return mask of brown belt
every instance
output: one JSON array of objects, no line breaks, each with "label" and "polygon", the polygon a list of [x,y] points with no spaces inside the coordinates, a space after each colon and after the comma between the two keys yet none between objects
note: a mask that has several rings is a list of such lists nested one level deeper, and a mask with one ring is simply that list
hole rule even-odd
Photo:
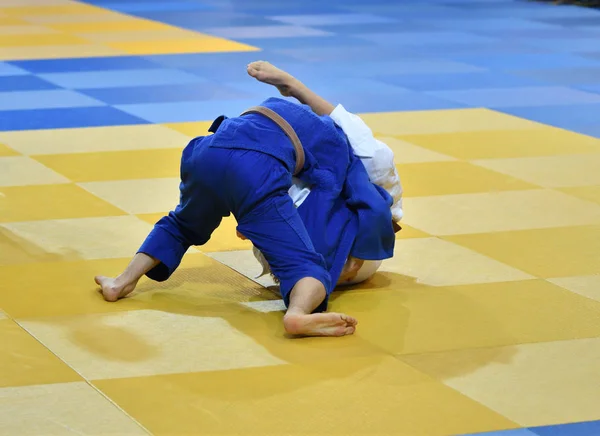
[{"label": "brown belt", "polygon": [[[258,113],[268,118],[278,125],[281,128],[291,141],[296,153],[296,166],[293,174],[296,175],[304,168],[305,158],[304,150],[300,140],[291,125],[282,117],[271,109],[261,106],[255,106],[242,113],[242,116],[251,113]],[[392,222],[395,234],[402,229],[396,221]]]},{"label": "brown belt", "polygon": [[279,126],[291,141],[296,153],[296,166],[293,175],[296,175],[303,169],[305,161],[305,156],[302,144],[296,133],[290,124],[282,117],[271,109],[261,106],[255,106],[242,113],[242,115],[253,113],[258,113],[268,118]]}]

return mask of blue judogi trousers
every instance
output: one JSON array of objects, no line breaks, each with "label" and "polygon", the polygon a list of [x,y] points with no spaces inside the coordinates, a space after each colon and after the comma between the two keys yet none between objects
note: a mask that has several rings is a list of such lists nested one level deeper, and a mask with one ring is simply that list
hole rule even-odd
[{"label": "blue judogi trousers", "polygon": [[302,278],[311,277],[321,281],[327,290],[332,289],[331,278],[327,270],[323,256],[317,253],[302,221],[288,193],[291,183],[291,174],[281,161],[269,155],[252,150],[210,147],[208,138],[201,138],[189,144],[183,152],[181,166],[180,204],[172,212],[157,223],[139,251],[158,259],[161,263],[147,274],[152,280],[165,281],[178,266],[187,249],[193,245],[204,245],[223,218],[233,213],[238,223],[238,230],[245,236],[263,253],[275,276],[279,279],[282,298],[287,306],[292,288]]}]

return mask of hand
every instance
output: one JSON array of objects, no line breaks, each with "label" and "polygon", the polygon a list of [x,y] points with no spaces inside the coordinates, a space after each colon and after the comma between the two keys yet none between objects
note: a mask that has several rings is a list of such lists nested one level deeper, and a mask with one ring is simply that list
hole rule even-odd
[{"label": "hand", "polygon": [[338,285],[343,283],[348,282],[354,279],[363,265],[364,264],[364,260],[356,258],[350,256],[347,261],[338,280]]}]

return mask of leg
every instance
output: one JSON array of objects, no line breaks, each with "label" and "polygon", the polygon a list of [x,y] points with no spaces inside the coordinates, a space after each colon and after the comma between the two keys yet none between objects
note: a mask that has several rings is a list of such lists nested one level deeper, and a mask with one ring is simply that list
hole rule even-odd
[{"label": "leg", "polygon": [[353,333],[357,323],[355,319],[346,315],[334,313],[313,313],[325,309],[328,295],[333,289],[330,277],[325,268],[324,260],[315,250],[302,221],[290,198],[285,191],[263,205],[248,217],[244,217],[239,221],[238,232],[250,240],[261,252],[269,264],[271,270],[280,283],[280,290],[282,297],[288,308],[284,321],[284,327],[289,334],[308,336],[341,336]]},{"label": "leg", "polygon": [[249,64],[247,70],[249,75],[262,82],[276,86],[282,95],[296,98],[300,103],[308,105],[317,115],[330,115],[336,107],[315,93],[300,81],[289,74],[267,62],[260,61]]},{"label": "leg", "polygon": [[321,303],[326,296],[326,292],[322,283],[315,279],[308,277],[300,280],[294,287],[291,293],[289,307],[284,317],[284,327],[289,334],[313,336],[339,336],[350,335],[354,333],[357,324],[357,320],[347,315],[336,313],[312,313]]},{"label": "leg", "polygon": [[140,278],[149,271],[160,263],[158,260],[143,253],[137,253],[123,273],[115,278],[111,278],[103,276],[95,276],[95,282],[101,286],[101,291],[105,300],[111,302],[115,301],[126,296],[134,290]]}]

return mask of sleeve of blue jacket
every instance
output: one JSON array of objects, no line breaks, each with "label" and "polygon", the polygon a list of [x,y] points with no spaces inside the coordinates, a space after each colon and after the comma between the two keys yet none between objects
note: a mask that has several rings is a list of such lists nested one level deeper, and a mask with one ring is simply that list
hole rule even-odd
[{"label": "sleeve of blue jacket", "polygon": [[348,206],[358,215],[358,224],[357,235],[351,253],[353,257],[365,260],[381,260],[393,257],[395,241],[395,235],[392,223],[391,207],[393,199],[386,191],[370,182],[368,175],[361,161],[350,150],[350,164],[344,188],[344,193]]}]

